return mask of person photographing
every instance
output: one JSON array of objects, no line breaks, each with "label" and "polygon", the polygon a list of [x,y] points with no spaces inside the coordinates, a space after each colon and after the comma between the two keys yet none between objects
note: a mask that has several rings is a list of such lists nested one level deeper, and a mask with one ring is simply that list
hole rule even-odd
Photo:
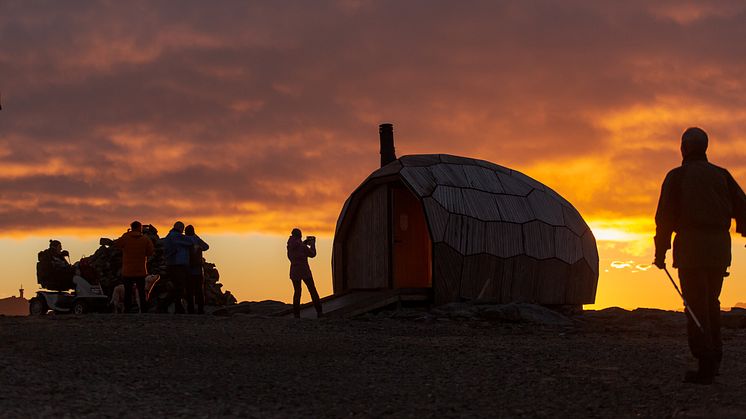
[{"label": "person photographing", "polygon": [[322,317],[323,314],[319,296],[315,286],[311,270],[308,262],[308,258],[312,258],[316,256],[316,242],[315,237],[310,236],[303,240],[301,230],[295,227],[292,231],[287,243],[287,256],[291,264],[290,269],[290,278],[294,288],[293,301],[293,311],[295,319],[300,317],[300,302],[302,290],[302,286],[301,282],[305,283],[311,296],[318,317]]}]

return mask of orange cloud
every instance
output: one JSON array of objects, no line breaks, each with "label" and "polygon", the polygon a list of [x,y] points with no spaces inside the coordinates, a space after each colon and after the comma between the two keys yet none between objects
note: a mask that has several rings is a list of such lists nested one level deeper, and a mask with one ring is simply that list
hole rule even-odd
[{"label": "orange cloud", "polygon": [[743,8],[734,2],[631,2],[505,3],[475,1],[457,6],[448,2],[329,2],[278,5],[232,4],[217,8],[187,1],[176,8],[167,2],[76,5],[5,3],[0,7],[0,68],[5,109],[0,114],[0,225],[6,232],[121,225],[135,218],[166,224],[181,216],[199,220],[217,231],[277,232],[305,222],[329,234],[344,199],[378,164],[377,122],[394,121],[398,154],[440,152],[484,158],[530,174],[565,195],[602,234],[609,219],[623,222],[615,229],[636,229],[639,221],[653,216],[659,185],[666,171],[678,163],[677,138],[688,125],[700,124],[712,134],[712,160],[729,168],[742,183],[746,174],[743,63],[739,58]]}]

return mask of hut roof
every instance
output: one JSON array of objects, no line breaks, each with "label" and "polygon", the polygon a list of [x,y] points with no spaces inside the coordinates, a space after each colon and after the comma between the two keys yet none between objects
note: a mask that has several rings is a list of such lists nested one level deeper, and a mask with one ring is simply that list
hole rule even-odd
[{"label": "hut roof", "polygon": [[572,265],[583,258],[598,276],[598,254],[593,234],[577,210],[566,200],[550,188],[522,173],[487,161],[444,154],[406,155],[373,172],[348,199],[340,215],[337,227],[338,231],[350,204],[372,184],[398,178],[422,201],[433,243],[445,243],[464,256],[484,254],[507,258],[523,254],[539,260],[557,259]]}]

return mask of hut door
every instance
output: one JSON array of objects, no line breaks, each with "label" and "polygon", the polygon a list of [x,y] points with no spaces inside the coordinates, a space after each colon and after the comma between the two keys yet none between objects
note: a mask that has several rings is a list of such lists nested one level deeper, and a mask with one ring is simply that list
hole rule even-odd
[{"label": "hut door", "polygon": [[392,212],[393,264],[393,288],[426,288],[431,286],[431,243],[422,205],[410,191],[403,187],[392,188],[393,208]]}]

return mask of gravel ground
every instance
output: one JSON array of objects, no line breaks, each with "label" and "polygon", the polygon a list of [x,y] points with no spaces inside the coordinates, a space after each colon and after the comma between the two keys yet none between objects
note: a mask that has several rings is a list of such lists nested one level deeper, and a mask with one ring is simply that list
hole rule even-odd
[{"label": "gravel ground", "polygon": [[0,317],[0,416],[5,417],[302,417],[746,417],[746,329],[726,329],[723,374],[712,387],[682,384],[682,372],[692,364],[679,314],[605,312],[580,316],[571,328],[439,319],[420,321],[373,317],[362,320],[299,320],[238,315],[230,317],[174,315],[106,315],[26,317]]}]

